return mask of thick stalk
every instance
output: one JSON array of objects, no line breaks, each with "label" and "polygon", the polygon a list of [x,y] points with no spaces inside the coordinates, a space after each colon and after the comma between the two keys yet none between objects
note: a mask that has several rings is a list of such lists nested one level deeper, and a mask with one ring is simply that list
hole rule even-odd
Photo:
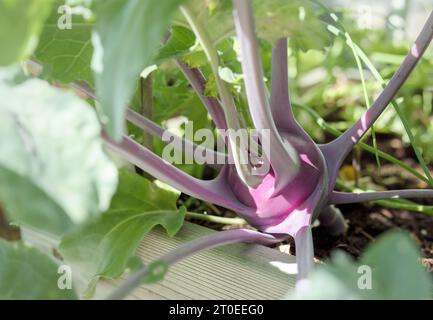
[{"label": "thick stalk", "polygon": [[[271,245],[283,241],[286,237],[278,237],[254,231],[243,229],[236,230],[231,230],[214,233],[208,236],[201,238],[180,246],[162,257],[158,260],[167,266],[171,266],[182,260],[200,252],[228,244],[239,243],[255,243],[265,245]],[[125,280],[107,299],[110,300],[117,300],[125,298],[136,289],[149,274],[149,268],[145,266]]]},{"label": "thick stalk", "polygon": [[348,192],[338,192],[334,191],[329,198],[329,203],[334,204],[344,204],[366,202],[375,200],[392,199],[412,199],[433,198],[433,190],[407,189],[409,190],[398,190],[375,192],[363,192],[359,193],[355,192],[352,193]]},{"label": "thick stalk", "polygon": [[[332,27],[330,30],[331,32],[345,40],[352,49],[369,70],[373,76],[382,86],[384,89],[386,86],[386,82],[362,49],[355,43],[351,40],[349,35],[342,24],[338,20],[336,13],[331,13],[328,8],[318,1],[314,0],[314,3],[329,13],[330,18],[334,21],[337,28]],[[424,160],[421,152],[411,130],[410,124],[400,107],[394,99],[391,103],[400,119],[407,134],[411,145],[423,171],[424,171],[425,177],[421,178],[427,182],[430,186],[433,186],[433,179]],[[373,135],[373,145],[376,150],[375,140]],[[376,153],[376,159],[379,154]]]},{"label": "thick stalk", "polygon": [[[422,204],[416,203],[410,200],[404,199],[385,199],[379,200],[370,201],[371,204],[375,204],[383,207],[393,209],[404,210],[412,212],[417,212],[431,216],[433,216],[433,206],[424,205]],[[349,185],[344,181],[338,178],[336,185],[338,189],[343,190],[346,192],[353,192],[357,193],[370,192],[368,191],[357,188],[352,187],[354,186]]]},{"label": "thick stalk", "polygon": [[309,276],[314,268],[314,251],[312,234],[310,225],[300,230],[295,236],[296,255],[297,269],[298,267],[297,280],[300,284],[303,280],[307,280]]},{"label": "thick stalk", "polygon": [[[250,112],[255,126],[262,134],[266,129],[269,133],[270,146],[265,146],[263,150],[269,161],[276,176],[276,180],[274,193],[279,194],[297,174],[299,167],[299,161],[297,153],[288,141],[283,141],[275,124],[271,111],[268,99],[267,94],[257,40],[252,9],[250,1],[240,0],[234,0],[235,14],[235,22],[238,39],[240,43],[242,66],[244,74],[244,79]],[[287,92],[288,88],[282,89]]]},{"label": "thick stalk", "polygon": [[227,180],[227,173],[228,167],[224,166],[219,175],[216,179],[207,181],[200,180],[190,176],[162,159],[144,147],[128,137],[124,136],[121,143],[117,143],[112,140],[103,133],[103,138],[107,146],[123,158],[151,175],[157,179],[172,186],[182,192],[196,198],[225,207],[232,210],[242,212],[248,216],[250,209],[240,202],[237,199],[230,190]]},{"label": "thick stalk", "polygon": [[[233,97],[226,83],[219,77],[219,56],[217,50],[213,45],[206,31],[196,18],[196,16],[192,10],[187,6],[181,6],[181,10],[195,34],[203,49],[208,59],[217,84],[219,94],[223,108],[227,127],[233,132],[238,132],[241,128],[237,110]],[[262,180],[259,176],[255,175],[249,161],[247,150],[243,148],[248,147],[248,140],[246,142],[244,137],[237,138],[232,134],[228,134],[229,144],[229,150],[234,160],[237,172],[243,183],[250,187],[256,187]]]},{"label": "thick stalk", "polygon": [[[170,134],[171,141],[170,142],[176,150],[180,150],[184,152],[189,156],[193,158],[195,153],[198,152],[209,155],[209,158],[216,160],[212,163],[224,164],[222,163],[227,163],[227,156],[221,152],[217,152],[213,150],[194,143],[187,139],[181,138],[173,134]],[[138,127],[144,130],[153,136],[162,139],[167,134],[167,130],[162,128],[156,124],[152,121],[144,117],[129,108],[126,113],[126,119]]]},{"label": "thick stalk", "polygon": [[271,90],[270,105],[273,119],[274,119],[276,127],[281,131],[287,132],[304,138],[308,141],[312,141],[310,137],[300,125],[299,125],[294,116],[290,99],[288,85],[288,53],[287,46],[288,48],[287,38],[282,38],[277,41],[272,52],[272,67]]},{"label": "thick stalk", "polygon": [[360,140],[371,127],[395,96],[401,87],[405,82],[428,47],[433,37],[433,11],[429,17],[417,39],[400,67],[373,105],[356,123],[341,136],[332,142],[321,147],[322,151],[329,162],[330,177],[331,181],[335,181],[339,168],[346,157],[355,144],[357,144]]}]

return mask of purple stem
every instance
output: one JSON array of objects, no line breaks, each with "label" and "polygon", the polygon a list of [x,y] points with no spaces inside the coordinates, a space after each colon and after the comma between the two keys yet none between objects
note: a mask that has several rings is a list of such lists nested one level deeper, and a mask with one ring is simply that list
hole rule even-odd
[{"label": "purple stem", "polygon": [[199,69],[193,69],[189,68],[186,64],[178,60],[177,59],[177,64],[193,88],[208,111],[218,129],[227,129],[227,126],[222,106],[216,98],[208,97],[204,94],[205,90],[206,81],[203,76]]},{"label": "purple stem", "polygon": [[[196,144],[186,139],[180,138],[173,134],[169,136],[172,138],[171,144],[178,150],[186,152],[188,156],[193,157],[196,150],[199,152],[204,153],[204,152],[208,155],[212,155],[212,159],[219,159],[219,161],[214,163],[220,163],[228,157],[225,154],[212,150]],[[160,139],[162,139],[167,130],[161,127],[149,119],[139,114],[131,109],[127,109],[126,114],[126,119],[138,127],[142,129],[151,135]],[[89,97],[94,100],[96,100],[96,95],[92,89],[79,83],[75,82],[72,84],[75,89],[80,91],[84,93]],[[227,163],[227,160],[224,162]]]},{"label": "purple stem", "polygon": [[296,256],[296,261],[298,270],[297,277],[297,282],[308,279],[309,276],[314,268],[314,253],[313,240],[312,236],[311,227],[304,227],[304,228],[297,232],[295,236]]},{"label": "purple stem", "polygon": [[[271,245],[285,240],[288,236],[280,236],[280,237],[255,231],[243,229],[239,229],[235,230],[231,230],[218,232],[190,242],[180,246],[174,250],[166,254],[158,260],[168,266],[171,266],[195,254],[221,246],[236,243],[255,243],[265,245]],[[138,287],[140,286],[145,277],[149,275],[149,268],[145,266],[125,280],[107,299],[110,300],[119,300],[125,298]]]},{"label": "purple stem", "polygon": [[394,199],[405,198],[433,198],[433,190],[425,190],[409,189],[407,190],[399,190],[376,192],[348,193],[344,192],[332,192],[329,198],[329,204],[344,204],[355,203],[394,198]]},{"label": "purple stem", "polygon": [[342,135],[330,143],[320,147],[328,161],[328,167],[330,171],[330,175],[331,181],[335,181],[339,169],[344,160],[355,144],[357,144],[378,118],[389,104],[407,79],[421,58],[428,47],[433,37],[433,11],[429,17],[414,44],[403,62],[388,84],[372,106],[355,124]]},{"label": "purple stem", "polygon": [[271,112],[266,89],[258,45],[256,35],[252,9],[250,1],[240,0],[233,0],[235,10],[234,14],[237,34],[241,49],[242,67],[244,74],[244,79],[250,112],[256,129],[263,133],[265,129],[269,132],[270,144],[269,148],[264,147],[264,151],[272,166],[276,179],[274,194],[279,194],[296,175],[299,168],[299,161],[298,156],[295,150],[288,141],[283,141],[277,129]]},{"label": "purple stem", "polygon": [[311,141],[310,137],[298,123],[295,118],[293,113],[289,95],[288,82],[288,55],[287,46],[288,48],[287,38],[281,38],[276,43],[273,49],[272,56],[272,67],[271,94],[270,105],[273,118],[278,129],[304,138]]},{"label": "purple stem", "polygon": [[110,139],[106,134],[102,134],[103,139],[109,148],[120,155],[124,159],[135,165],[157,179],[172,186],[182,192],[196,198],[225,207],[232,210],[242,212],[248,214],[251,210],[239,201],[232,193],[227,181],[227,175],[228,165],[224,166],[218,177],[213,180],[204,181],[192,177],[165,161],[149,150],[128,137],[124,135],[122,142],[118,143]]},{"label": "purple stem", "polygon": [[[225,159],[226,159],[225,163],[227,163],[227,155],[204,147],[200,145],[194,143],[189,140],[180,138],[174,134],[169,134],[172,139],[171,143],[177,150],[186,151],[184,152],[193,151],[189,156],[193,156],[195,152],[205,153],[210,156],[212,156],[212,159],[221,159],[217,162],[212,163],[221,163]],[[126,119],[138,127],[144,130],[148,133],[158,138],[162,139],[164,135],[167,131],[150,120],[144,117],[129,108],[126,113]]]}]

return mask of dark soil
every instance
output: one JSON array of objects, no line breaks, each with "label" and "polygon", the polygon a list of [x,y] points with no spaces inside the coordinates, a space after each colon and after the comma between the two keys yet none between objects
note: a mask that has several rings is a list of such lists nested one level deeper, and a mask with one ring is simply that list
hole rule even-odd
[{"label": "dark soil", "polygon": [[318,258],[324,258],[328,257],[332,249],[340,249],[347,252],[356,258],[360,256],[366,247],[377,239],[381,234],[392,229],[402,229],[408,231],[412,237],[420,247],[426,262],[433,261],[433,218],[422,214],[382,208],[378,206],[358,205],[345,205],[340,207],[348,223],[349,227],[347,234],[339,237],[330,237],[323,228],[319,227],[313,229],[313,234],[315,241],[315,251]]}]

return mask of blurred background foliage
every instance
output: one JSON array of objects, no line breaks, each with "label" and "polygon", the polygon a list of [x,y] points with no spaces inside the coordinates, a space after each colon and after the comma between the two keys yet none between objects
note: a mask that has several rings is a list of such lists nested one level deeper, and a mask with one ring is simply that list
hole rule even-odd
[{"label": "blurred background foliage", "polygon": [[[341,131],[349,127],[367,108],[364,93],[366,89],[371,104],[381,91],[381,85],[363,64],[364,84],[351,48],[342,37],[335,36],[332,32],[330,13],[334,13],[354,43],[362,49],[386,81],[393,75],[402,61],[433,5],[428,1],[418,0],[410,1],[400,0],[396,1],[350,1],[350,7],[346,1],[322,1],[330,11],[312,1],[296,1],[299,10],[295,10],[299,25],[293,30],[278,30],[274,33],[260,32],[262,61],[268,86],[270,81],[272,39],[281,34],[289,33],[289,70],[291,99],[295,103],[312,109],[332,126]],[[217,97],[216,86],[205,56],[193,35],[179,19],[172,29],[166,45],[159,53],[160,62],[151,73],[154,93],[153,120],[177,133],[183,134],[186,120],[194,121],[194,130],[213,126],[202,105],[173,61],[164,59],[164,54],[172,56],[175,49],[177,56],[191,67],[200,67],[208,80],[206,95]],[[429,148],[433,135],[432,117],[433,105],[433,50],[429,49],[424,58],[400,92],[397,101],[408,121],[416,142],[427,164],[433,162],[433,149]],[[221,77],[230,84],[245,124],[248,128],[251,124],[248,114],[245,93],[242,86],[242,71],[237,57],[238,47],[236,39],[231,37],[230,26],[226,26],[223,36],[216,35],[216,40],[222,63],[220,70]],[[208,0],[195,7],[199,16],[204,16],[209,32],[229,21],[231,17],[224,1]],[[375,127],[377,133],[402,138],[405,148],[411,144],[400,119],[393,108],[388,108]],[[325,142],[331,139],[305,109],[295,107],[294,111],[299,123],[319,142]],[[271,8],[256,5],[257,28],[276,14]],[[200,177],[204,169],[194,165],[182,168],[190,173]],[[163,148],[160,142],[154,141],[155,152]],[[369,142],[369,136],[364,141]]]}]

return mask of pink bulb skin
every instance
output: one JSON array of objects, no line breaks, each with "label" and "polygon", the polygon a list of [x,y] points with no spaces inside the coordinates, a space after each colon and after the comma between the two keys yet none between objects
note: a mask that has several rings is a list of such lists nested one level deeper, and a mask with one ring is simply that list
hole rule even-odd
[{"label": "pink bulb skin", "polygon": [[282,138],[288,140],[294,147],[298,153],[300,166],[299,171],[296,176],[282,191],[279,195],[274,196],[274,188],[276,181],[275,175],[271,170],[264,178],[261,184],[254,188],[250,188],[244,185],[237,175],[235,170],[230,170],[228,179],[233,192],[240,201],[250,208],[254,210],[254,215],[249,214],[244,217],[254,226],[262,231],[276,233],[296,233],[300,228],[309,224],[311,220],[312,210],[311,205],[305,205],[307,201],[311,201],[318,197],[313,197],[318,189],[323,190],[325,167],[320,151],[312,141],[305,141],[291,135],[283,133]]}]

